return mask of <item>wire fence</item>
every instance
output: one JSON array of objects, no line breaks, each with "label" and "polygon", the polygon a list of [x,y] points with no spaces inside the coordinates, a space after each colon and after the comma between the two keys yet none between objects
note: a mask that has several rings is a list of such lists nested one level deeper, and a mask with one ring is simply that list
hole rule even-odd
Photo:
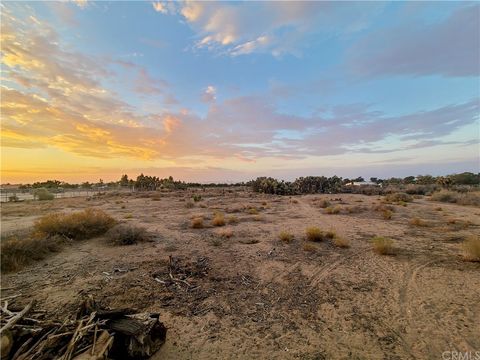
[{"label": "wire fence", "polygon": [[[33,192],[26,190],[0,189],[0,202],[20,201],[33,200],[37,200],[33,193]],[[71,190],[66,190],[58,192],[52,192],[55,198],[86,197],[105,192],[114,190],[98,189],[73,189]]]}]

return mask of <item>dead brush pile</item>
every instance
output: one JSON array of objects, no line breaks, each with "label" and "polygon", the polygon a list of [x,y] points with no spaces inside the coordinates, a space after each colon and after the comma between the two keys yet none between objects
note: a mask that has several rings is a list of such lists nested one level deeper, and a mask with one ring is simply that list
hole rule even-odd
[{"label": "dead brush pile", "polygon": [[136,314],[130,309],[121,309],[113,310],[101,308],[89,297],[81,306],[75,317],[60,320],[46,318],[45,313],[35,310],[35,301],[31,302],[23,308],[8,307],[8,302],[1,307],[1,337],[2,359],[16,359],[20,360],[33,359],[43,360],[52,359],[102,359],[106,358],[117,359],[139,359],[148,358],[158,351],[165,341],[167,328],[158,320],[159,315],[147,313]]},{"label": "dead brush pile", "polygon": [[140,242],[145,242],[152,241],[152,237],[147,231],[144,227],[136,226],[128,224],[118,224],[107,231],[106,235],[107,241],[114,245],[129,245],[136,244]]}]

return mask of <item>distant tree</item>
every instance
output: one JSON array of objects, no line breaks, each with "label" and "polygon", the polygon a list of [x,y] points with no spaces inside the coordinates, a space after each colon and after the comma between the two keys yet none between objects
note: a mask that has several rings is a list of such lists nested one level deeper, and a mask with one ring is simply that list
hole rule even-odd
[{"label": "distant tree", "polygon": [[360,176],[354,179],[351,180],[354,182],[363,182],[365,181],[363,177]]},{"label": "distant tree", "polygon": [[122,176],[120,180],[120,186],[124,187],[125,186],[129,186],[130,182],[128,178],[128,176],[129,175],[126,174],[122,175]]},{"label": "distant tree", "polygon": [[415,183],[415,177],[413,176],[408,176],[403,179],[403,183],[406,184],[411,184]]},{"label": "distant tree", "polygon": [[454,184],[461,185],[479,185],[480,183],[480,173],[475,174],[470,172],[465,172],[463,173],[450,175],[449,177],[451,178]]},{"label": "distant tree", "polygon": [[416,178],[416,183],[422,185],[427,185],[434,184],[436,181],[434,177],[430,175],[418,175]]}]

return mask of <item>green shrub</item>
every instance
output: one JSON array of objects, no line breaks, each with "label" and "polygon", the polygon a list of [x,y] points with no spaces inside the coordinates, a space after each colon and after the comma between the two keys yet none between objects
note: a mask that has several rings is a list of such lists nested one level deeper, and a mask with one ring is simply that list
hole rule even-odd
[{"label": "green shrub", "polygon": [[393,241],[391,239],[383,237],[377,236],[372,239],[372,243],[374,251],[382,255],[393,255],[395,252],[393,245]]},{"label": "green shrub", "polygon": [[44,188],[39,188],[34,190],[34,198],[36,198],[41,201],[48,200],[53,200],[55,196],[46,189]]},{"label": "green shrub", "polygon": [[193,198],[194,202],[198,202],[202,200],[202,196],[198,194],[194,194],[192,198]]}]

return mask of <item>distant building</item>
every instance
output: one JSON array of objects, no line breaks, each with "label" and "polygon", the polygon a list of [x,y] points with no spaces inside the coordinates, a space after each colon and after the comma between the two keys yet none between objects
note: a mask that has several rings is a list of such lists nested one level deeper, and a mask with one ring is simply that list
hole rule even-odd
[{"label": "distant building", "polygon": [[346,184],[346,186],[376,186],[380,186],[379,184],[369,181],[366,181],[362,182],[351,182]]}]

